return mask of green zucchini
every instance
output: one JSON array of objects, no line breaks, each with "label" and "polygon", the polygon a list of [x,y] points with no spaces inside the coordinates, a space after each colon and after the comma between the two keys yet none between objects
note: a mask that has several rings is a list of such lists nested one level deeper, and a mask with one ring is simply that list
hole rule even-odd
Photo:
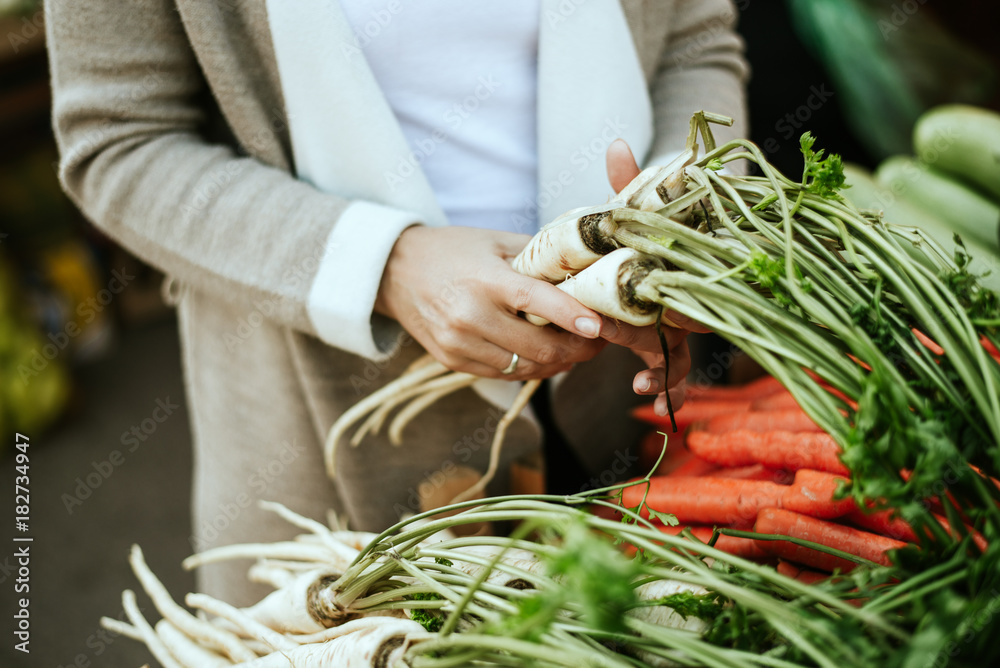
[{"label": "green zucchini", "polygon": [[995,201],[1000,202],[1000,114],[981,108],[964,105],[947,105],[933,109],[922,116],[914,128],[914,148],[921,161],[941,171],[955,176],[981,190]]},{"label": "green zucchini", "polygon": [[[903,196],[897,196],[882,184],[878,183],[869,171],[857,165],[845,163],[844,172],[849,188],[840,193],[859,209],[881,210],[886,222],[899,225],[917,227],[929,236],[947,252],[953,253],[955,248],[954,232],[948,224]],[[989,289],[1000,293],[1000,255],[976,241],[963,237],[963,241],[972,260],[969,269],[971,273],[981,276],[980,284]]]},{"label": "green zucchini", "polygon": [[1000,205],[968,187],[952,179],[940,172],[912,158],[897,156],[884,161],[875,172],[876,180],[892,193],[907,200],[927,213],[943,221],[952,230],[962,235],[963,239],[976,242],[995,252],[1000,252]]}]

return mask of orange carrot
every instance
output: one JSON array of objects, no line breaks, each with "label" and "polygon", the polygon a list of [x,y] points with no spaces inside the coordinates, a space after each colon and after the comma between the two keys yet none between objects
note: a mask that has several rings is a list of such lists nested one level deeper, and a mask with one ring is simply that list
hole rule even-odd
[{"label": "orange carrot", "polygon": [[[704,401],[686,400],[683,406],[674,413],[678,430],[682,430],[694,423],[702,421],[714,416],[734,412],[746,412],[752,403],[748,400],[722,401],[708,400]],[[635,407],[632,412],[633,417],[653,425],[660,429],[669,432],[673,431],[669,417],[657,415],[654,410],[652,403]]]},{"label": "orange carrot", "polygon": [[[850,527],[785,510],[769,508],[760,511],[754,530],[758,533],[782,535],[807,540],[885,565],[891,565],[887,553],[891,550],[906,546],[906,543]],[[810,548],[779,540],[759,540],[760,548],[775,556],[829,572],[836,570],[847,572],[857,567],[854,562]]]},{"label": "orange carrot", "polygon": [[981,343],[984,347],[989,355],[1000,364],[1000,353],[990,340],[984,336],[981,339]]},{"label": "orange carrot", "polygon": [[[693,456],[684,446],[684,433],[674,434],[670,432],[664,453],[664,438],[662,434],[656,431],[651,431],[642,440],[639,448],[640,470],[647,471],[651,469],[656,462],[660,460],[659,466],[653,475],[664,475],[683,464]],[[664,456],[660,459],[661,452]]]},{"label": "orange carrot", "polygon": [[760,433],[743,430],[738,430],[722,434],[713,434],[701,431],[692,431],[687,438],[688,449],[701,458],[728,467],[744,466],[759,463],[771,468],[793,470],[806,468],[844,475],[848,474],[848,470],[839,460],[840,449],[829,435],[822,433],[799,433],[779,431]]},{"label": "orange carrot", "polygon": [[691,457],[667,475],[671,477],[700,477],[714,474],[714,473],[719,470],[719,466],[691,454]]},{"label": "orange carrot", "polygon": [[847,478],[824,472],[807,469],[800,469],[795,474],[794,482],[786,488],[781,498],[781,508],[820,519],[831,519],[842,516],[858,507],[852,498],[835,500],[834,496],[840,484],[848,482]]},{"label": "orange carrot", "polygon": [[[753,523],[760,509],[778,507],[785,486],[763,481],[720,479],[708,477],[659,477],[651,479],[646,505],[654,511],[673,514],[682,523],[693,523],[744,526]],[[622,502],[625,507],[633,508],[639,504],[645,491],[643,485],[634,485],[623,490]],[[648,512],[643,508],[643,516],[648,516]]]},{"label": "orange carrot", "polygon": [[742,385],[688,385],[686,395],[689,399],[698,400],[716,400],[720,401],[753,400],[786,391],[779,381],[773,377],[766,375]]},{"label": "orange carrot", "polygon": [[710,473],[711,477],[720,478],[767,481],[788,486],[792,481],[792,474],[787,471],[768,468],[760,464],[755,464],[744,467],[728,468],[717,468]]},{"label": "orange carrot", "polygon": [[[917,536],[911,525],[896,514],[896,510],[888,509],[867,513],[856,508],[846,515],[845,519],[855,525],[875,532],[881,535],[895,539],[913,543],[917,543]],[[987,542],[980,532],[965,524],[965,531],[971,535],[973,541],[981,551],[985,551],[988,546]],[[955,535],[948,520],[943,516],[936,513],[932,515],[950,535]]]},{"label": "orange carrot", "polygon": [[754,400],[751,406],[751,410],[755,411],[792,410],[802,410],[794,398],[792,394],[786,391],[784,392],[761,398]]},{"label": "orange carrot", "polygon": [[827,574],[807,569],[801,568],[789,562],[779,559],[776,569],[778,573],[785,576],[796,580],[805,584],[814,584],[817,582],[825,580],[829,578]]},{"label": "orange carrot", "polygon": [[[753,539],[723,535],[719,535],[714,547],[722,551],[732,555],[749,559],[764,559],[769,555],[761,549]],[[688,526],[692,533],[700,542],[708,543],[714,531],[713,527],[703,526]],[[659,529],[664,533],[677,536],[686,528],[682,526],[664,526]]]},{"label": "orange carrot", "polygon": [[754,411],[743,413],[730,413],[710,418],[701,426],[702,430],[712,433],[723,433],[738,430],[743,430],[763,433],[774,431],[803,432],[822,432],[821,428],[799,408],[787,410]]},{"label": "orange carrot", "polygon": [[923,345],[936,356],[941,356],[945,354],[944,348],[942,348],[925,334],[916,328],[912,328],[912,332],[920,343]]},{"label": "orange carrot", "polygon": [[857,507],[845,516],[845,520],[856,526],[894,539],[914,543],[918,540],[916,535],[909,523],[898,516],[893,509],[888,509],[867,513]]}]

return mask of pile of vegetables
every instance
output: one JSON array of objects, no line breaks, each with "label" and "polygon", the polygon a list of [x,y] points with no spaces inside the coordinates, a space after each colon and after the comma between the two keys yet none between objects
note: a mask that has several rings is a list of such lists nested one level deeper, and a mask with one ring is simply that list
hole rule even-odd
[{"label": "pile of vegetables", "polygon": [[[987,351],[997,349],[1000,311],[997,295],[981,286],[963,244],[946,248],[918,228],[886,223],[880,210],[857,208],[841,195],[846,180],[838,155],[825,156],[808,133],[801,140],[805,166],[798,181],[778,174],[753,143],[740,139],[716,147],[709,124],[727,120],[701,112],[693,117],[687,151],[672,165],[648,169],[606,205],[570,212],[542,230],[513,264],[520,271],[573,289],[580,302],[632,324],[663,327],[669,310],[701,322],[745,351],[782,387],[768,405],[787,414],[751,420],[722,416],[688,427],[687,444],[697,457],[729,471],[729,477],[654,477],[571,497],[522,496],[470,501],[443,509],[451,518],[425,513],[345,550],[342,534],[279,509],[311,534],[293,543],[224,548],[193,557],[188,566],[231,557],[257,558],[250,577],[274,584],[276,593],[242,612],[198,596],[187,601],[217,617],[205,622],[167,601],[135,553],[132,565],[167,620],[221,665],[326,665],[311,653],[340,652],[334,644],[371,636],[379,645],[351,650],[359,662],[334,665],[747,666],[979,665],[1000,655],[994,632],[1000,622],[1000,366]],[[353,408],[332,428],[325,451],[331,472],[337,443],[360,421],[353,443],[388,422],[397,442],[408,419],[435,400],[476,380],[427,360]],[[515,527],[509,537],[432,538],[447,528],[509,521]],[[128,631],[179,665],[193,665],[159,644],[165,637],[132,614]],[[505,426],[519,412],[537,384],[528,382],[497,430],[491,462],[478,487],[494,472]],[[847,539],[880,523],[908,530],[904,540]],[[774,568],[774,556],[834,573],[836,577],[804,577],[797,567]],[[734,160],[754,162],[761,175],[738,177],[722,172]],[[388,611],[409,618],[373,621],[368,614]],[[791,480],[759,479],[776,471],[795,470]],[[603,296],[581,286],[592,280]],[[759,386],[750,404],[765,400]],[[670,408],[671,432],[679,420]]]},{"label": "pile of vegetables", "polygon": [[[839,447],[791,400],[791,395],[772,378],[765,377],[741,387],[694,387],[691,398],[676,415],[684,437],[673,440],[651,479],[646,506],[671,513],[680,525],[661,525],[661,529],[676,535],[685,530],[722,550],[748,558],[778,562],[779,571],[811,582],[834,573],[852,571],[858,563],[890,565],[892,551],[918,542],[912,526],[889,509],[875,511],[860,508],[853,498],[843,496],[840,489],[850,481],[850,472],[841,461]],[[773,540],[773,535],[806,539],[845,553],[843,557],[798,544]],[[640,418],[667,429],[666,421],[646,405],[635,412]],[[952,531],[938,498],[930,499],[939,524],[947,531]],[[988,549],[984,537],[968,526],[964,528],[980,551]],[[646,451],[662,448],[662,437],[654,431],[647,439]],[[635,488],[624,491],[624,505],[635,507],[640,493]],[[772,534],[762,540],[756,534]]]},{"label": "pile of vegetables", "polygon": [[995,291],[1000,289],[1000,114],[989,110],[962,105],[946,105],[931,110],[920,117],[914,130],[913,143],[916,156],[898,155],[885,159],[873,175],[855,165],[844,166],[850,189],[843,194],[857,206],[883,210],[886,218],[895,221],[905,221],[920,228],[939,243],[951,247],[954,233],[962,235],[962,243],[972,256],[969,267],[972,272],[982,275],[982,284]]},{"label": "pile of vegetables", "polygon": [[[186,559],[187,568],[234,558],[255,558],[248,577],[276,588],[253,607],[239,609],[200,593],[186,596],[187,609],[174,601],[146,564],[139,547],[133,547],[129,562],[162,618],[153,627],[140,612],[133,591],[123,593],[127,623],[105,617],[101,622],[109,629],[144,642],[164,668],[232,666],[444,667],[453,666],[595,666],[610,667],[690,665],[731,666],[861,666],[896,649],[906,652],[913,637],[886,615],[856,604],[858,598],[872,596],[888,581],[885,572],[873,571],[810,585],[692,539],[666,535],[627,509],[625,521],[606,520],[587,510],[589,504],[621,509],[600,496],[620,492],[618,487],[570,497],[516,496],[464,503],[458,516],[438,517],[432,512],[403,521],[379,535],[334,531],[275,504],[266,505],[309,532],[284,543],[225,546]],[[500,521],[517,523],[511,537],[468,536],[456,539],[449,531],[465,525]],[[626,543],[640,549],[639,556],[628,558],[613,542]],[[912,596],[941,587],[933,582],[917,587]],[[211,622],[190,609],[214,615]]]}]

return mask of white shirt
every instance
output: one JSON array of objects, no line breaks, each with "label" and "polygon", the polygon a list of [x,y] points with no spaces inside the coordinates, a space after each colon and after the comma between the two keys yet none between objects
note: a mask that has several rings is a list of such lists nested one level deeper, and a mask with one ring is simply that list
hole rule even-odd
[{"label": "white shirt", "polygon": [[422,168],[450,224],[535,234],[538,219],[525,223],[524,213],[537,199],[537,64],[540,0],[473,2],[466,0],[340,0],[358,44],[400,125],[412,154],[384,176],[391,188]]}]

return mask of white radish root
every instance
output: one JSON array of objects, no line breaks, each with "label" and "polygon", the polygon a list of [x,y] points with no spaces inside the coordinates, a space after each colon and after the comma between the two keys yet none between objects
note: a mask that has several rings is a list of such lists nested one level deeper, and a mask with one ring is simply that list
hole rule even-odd
[{"label": "white radish root", "polygon": [[122,595],[123,607],[129,620],[139,633],[144,643],[157,660],[162,664],[163,668],[186,668],[175,660],[173,656],[139,610],[134,591],[126,589]]},{"label": "white radish root", "polygon": [[249,567],[247,575],[248,579],[252,582],[269,585],[275,589],[279,589],[286,586],[294,580],[295,574],[289,570],[275,565],[271,562],[263,560]]},{"label": "white radish root", "polygon": [[[478,577],[489,564],[501,554],[499,561],[493,568],[485,581],[490,584],[518,589],[531,589],[535,587],[530,580],[530,574],[545,575],[546,565],[530,551],[516,548],[503,548],[487,545],[455,547],[449,559],[457,569],[473,577]],[[463,560],[463,556],[472,557],[471,561]]]},{"label": "white radish root", "polygon": [[491,445],[490,458],[487,471],[480,480],[452,500],[452,505],[474,498],[479,494],[485,491],[486,486],[492,481],[499,467],[499,461],[503,443],[508,427],[524,409],[533,394],[541,384],[541,379],[534,379],[525,382],[515,399],[513,403],[498,422]]},{"label": "white radish root", "polygon": [[[654,269],[663,269],[663,263],[656,259],[629,248],[621,248],[603,257],[586,269],[562,282],[556,286],[584,305],[607,316],[639,327],[651,325],[656,322],[660,309],[658,305],[635,297],[635,287]],[[541,326],[549,323],[535,316],[527,316],[528,321]]]},{"label": "white radish root", "polygon": [[363,417],[397,394],[437,376],[449,372],[446,367],[433,359],[429,354],[415,361],[401,376],[370,395],[350,408],[332,425],[324,445],[324,459],[328,475],[331,479],[335,479],[335,457],[337,444],[351,426]]},{"label": "white radish root", "polygon": [[132,569],[159,612],[179,629],[189,636],[212,648],[221,652],[236,662],[252,660],[256,655],[244,646],[238,637],[229,632],[215,627],[209,623],[195,616],[174,601],[165,587],[156,577],[149,568],[138,545],[133,545],[129,559]]},{"label": "white radish root", "polygon": [[[671,607],[663,605],[653,605],[634,608],[625,613],[630,616],[659,626],[689,630],[696,633],[701,633],[707,628],[708,622],[692,615],[686,618]],[[710,594],[709,590],[702,587],[672,580],[658,580],[639,586],[635,591],[640,600],[648,602],[656,601],[675,594],[688,593],[698,596]]]},{"label": "white radish root", "polygon": [[359,550],[348,545],[336,538],[333,533],[323,524],[294,512],[278,502],[260,501],[259,505],[262,509],[274,512],[293,525],[311,532],[325,546],[333,553],[337,555],[338,561],[343,560],[352,561],[357,555]]},{"label": "white radish root", "polygon": [[399,412],[390,425],[388,434],[391,443],[397,447],[401,445],[403,440],[402,435],[406,426],[425,409],[441,398],[456,391],[471,386],[478,378],[470,374],[451,374],[450,375],[425,384],[422,390],[422,395],[415,398],[404,408]]},{"label": "white radish root", "polygon": [[245,664],[243,668],[289,668],[293,666],[335,666],[339,668],[385,668],[397,665],[411,645],[428,635],[419,624],[410,620],[390,618],[376,618],[382,621],[325,642],[303,645],[289,652],[277,652]]},{"label": "white radish root", "polygon": [[523,275],[553,283],[557,283],[587,267],[602,256],[616,249],[617,245],[611,238],[615,228],[612,212],[623,205],[619,202],[613,201],[604,205],[577,209],[567,212],[542,228],[512,262],[513,269]]},{"label": "white radish root", "polygon": [[631,183],[619,194],[619,198],[624,200],[628,207],[646,211],[657,211],[673,201],[684,195],[687,190],[686,168],[696,161],[696,153],[691,149],[686,149],[679,156],[663,167],[650,178],[638,184],[636,188],[630,188],[635,181]]},{"label": "white radish root", "polygon": [[294,578],[290,583],[271,593],[254,605],[243,610],[244,614],[257,622],[277,631],[300,634],[317,632],[336,624],[336,620],[326,604],[328,596],[323,593],[323,589],[337,580],[340,574],[321,569],[303,573]]},{"label": "white radish root", "polygon": [[199,609],[225,620],[239,629],[241,633],[264,643],[273,651],[292,651],[298,647],[298,643],[288,638],[254,619],[246,612],[205,594],[189,593],[184,600],[190,607]]},{"label": "white radish root", "polygon": [[162,619],[154,626],[157,635],[173,657],[186,668],[225,668],[235,664],[219,654],[203,647],[195,642],[166,619]]},{"label": "white radish root", "polygon": [[267,544],[243,544],[229,545],[211,549],[188,557],[181,564],[187,571],[205,565],[235,559],[251,559],[255,560],[263,558],[295,560],[313,562],[317,565],[326,565],[334,569],[345,570],[354,558],[334,552],[324,545],[287,541]]}]

